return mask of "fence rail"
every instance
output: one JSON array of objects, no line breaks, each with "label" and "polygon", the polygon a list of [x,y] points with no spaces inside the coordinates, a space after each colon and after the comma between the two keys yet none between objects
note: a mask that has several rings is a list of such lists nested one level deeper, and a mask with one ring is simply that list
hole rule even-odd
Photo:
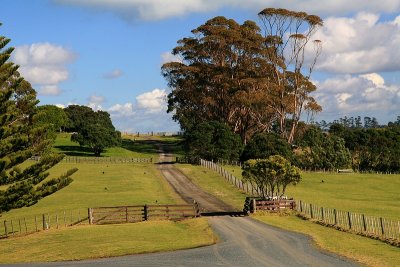
[{"label": "fence rail", "polygon": [[396,221],[390,220],[380,217],[371,216],[353,212],[337,210],[335,209],[322,207],[300,201],[297,202],[297,211],[302,215],[308,218],[322,223],[326,225],[361,234],[373,237],[378,237],[385,240],[388,239],[400,241],[400,221]]},{"label": "fence rail", "polygon": [[200,216],[199,208],[197,203],[191,205],[184,204],[180,205],[141,205],[129,206],[105,207],[89,208],[88,212],[89,222],[91,224],[105,224],[128,223],[152,220],[181,220],[187,218],[191,218]]},{"label": "fence rail", "polygon": [[152,163],[154,159],[150,158],[137,158],[117,157],[79,157],[67,156],[63,158],[63,162],[72,163],[87,163],[100,164],[107,163],[111,164],[116,163],[120,164],[121,163]]},{"label": "fence rail", "polygon": [[76,211],[65,211],[53,214],[46,213],[44,214],[28,217],[14,218],[10,218],[2,221],[0,228],[3,231],[0,231],[0,239],[3,238],[25,235],[45,230],[52,229],[58,229],[68,227],[79,224],[83,223],[87,223],[88,219],[87,215],[83,212],[74,210]]}]

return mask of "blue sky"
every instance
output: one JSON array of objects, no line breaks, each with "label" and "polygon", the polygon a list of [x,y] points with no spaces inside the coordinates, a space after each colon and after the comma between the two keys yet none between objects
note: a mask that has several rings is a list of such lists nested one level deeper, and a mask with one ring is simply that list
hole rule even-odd
[{"label": "blue sky", "polygon": [[177,131],[179,127],[166,112],[165,97],[169,90],[160,72],[161,63],[173,59],[169,54],[178,39],[190,36],[190,31],[214,16],[222,15],[242,22],[248,19],[258,22],[257,13],[265,7],[279,7],[304,11],[324,18],[324,27],[314,36],[323,41],[323,51],[312,77],[318,88],[314,96],[324,109],[315,120],[332,120],[344,116],[375,116],[380,123],[386,123],[400,114],[400,0],[365,1],[361,0],[346,1],[342,0],[307,0],[303,1],[285,0],[278,1],[266,0],[250,0],[246,1],[232,0],[169,0],[3,0],[0,20],[3,24],[0,34],[12,39],[11,45],[16,48],[12,60],[20,65],[20,72],[37,90],[40,104],[55,104],[65,106],[69,104],[81,104],[110,112],[115,126],[120,130],[129,132],[166,131]]}]

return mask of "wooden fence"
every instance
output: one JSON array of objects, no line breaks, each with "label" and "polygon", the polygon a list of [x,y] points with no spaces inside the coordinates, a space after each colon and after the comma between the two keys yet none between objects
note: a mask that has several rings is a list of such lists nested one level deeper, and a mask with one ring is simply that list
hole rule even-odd
[{"label": "wooden fence", "polygon": [[285,209],[289,209],[294,210],[296,206],[296,201],[292,199],[282,199],[268,200],[252,197],[246,197],[243,211],[247,213],[256,213],[257,211],[261,211],[278,212]]},{"label": "wooden fence", "polygon": [[79,224],[83,223],[87,223],[88,218],[86,213],[80,211],[74,210],[76,211],[65,211],[53,214],[48,213],[29,217],[15,218],[11,218],[4,220],[2,220],[2,224],[0,225],[0,229],[3,228],[0,232],[0,238],[5,238],[24,235],[30,234],[32,233],[50,229],[58,229],[68,227]]},{"label": "wooden fence", "polygon": [[188,218],[192,218],[200,216],[198,203],[191,205],[184,204],[180,205],[141,205],[129,206],[107,207],[88,208],[89,224],[105,224],[128,223],[152,220],[180,220]]},{"label": "wooden fence", "polygon": [[298,201],[296,210],[303,216],[310,219],[321,223],[325,225],[348,231],[350,231],[367,236],[374,237],[384,240],[395,240],[400,241],[400,221],[396,221],[390,220],[380,217],[371,216],[347,211],[343,211],[335,209],[322,207],[300,201]]},{"label": "wooden fence", "polygon": [[106,163],[111,164],[132,163],[152,163],[154,159],[150,158],[137,158],[117,157],[77,157],[67,156],[63,158],[63,162],[70,163],[83,163],[102,164]]},{"label": "wooden fence", "polygon": [[213,162],[201,159],[200,161],[200,165],[211,170],[215,171],[221,175],[229,182],[238,188],[242,190],[248,194],[255,196],[259,196],[262,195],[260,191],[257,186],[253,186],[252,184],[243,182],[242,180],[237,178],[231,173],[219,165]]}]

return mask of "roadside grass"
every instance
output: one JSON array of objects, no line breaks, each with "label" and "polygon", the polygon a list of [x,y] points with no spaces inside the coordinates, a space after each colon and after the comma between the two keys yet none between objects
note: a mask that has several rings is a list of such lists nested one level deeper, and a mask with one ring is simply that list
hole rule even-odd
[{"label": "roadside grass", "polygon": [[215,243],[215,238],[210,227],[205,218],[199,218],[177,222],[167,221],[156,221],[127,224],[72,227],[64,230],[51,230],[18,238],[0,240],[0,263],[46,262],[51,261],[66,261],[118,256],[133,254],[166,251],[197,247],[208,245]]},{"label": "roadside grass", "polygon": [[231,184],[220,176],[219,174],[215,172],[199,166],[187,164],[174,164],[180,170],[196,184],[203,188],[207,192],[211,194],[216,196],[226,203],[230,205],[237,210],[242,210],[244,205],[244,200],[247,195],[243,192],[238,190],[235,186]]},{"label": "roadside grass", "polygon": [[[301,182],[295,186],[289,185],[286,191],[286,195],[305,202],[328,208],[331,208],[374,216],[383,217],[387,219],[400,220],[400,175],[369,174],[349,173],[322,173],[304,172]],[[238,178],[242,178],[240,167],[226,165],[225,168]]]},{"label": "roadside grass", "polygon": [[304,220],[294,215],[266,214],[268,213],[256,213],[253,218],[268,224],[291,231],[298,232],[311,236],[317,246],[325,250],[342,255],[346,257],[357,261],[365,265],[372,266],[399,266],[399,262],[400,248],[389,245],[380,241],[357,235],[343,232]]},{"label": "roadside grass", "polygon": [[[256,213],[252,217],[265,223],[287,230],[299,232],[311,236],[317,246],[325,250],[345,256],[370,266],[398,266],[398,261],[400,253],[400,249],[389,245],[383,242],[354,234],[343,232],[323,226],[301,219],[293,214],[280,214]],[[209,192],[215,195],[225,202],[237,208],[243,208],[245,195],[236,188],[230,184],[221,176],[215,172],[199,166],[183,164],[175,165],[192,178],[194,182]],[[302,181],[298,186],[290,188],[287,190],[298,189],[305,195],[309,194],[307,200],[312,203],[319,204],[318,200],[324,196],[326,199],[326,206],[337,205],[341,205],[337,208],[345,209],[341,203],[346,203],[347,207],[353,207],[356,212],[360,212],[357,205],[351,205],[352,197],[350,196],[339,201],[330,198],[336,198],[335,192],[326,192],[327,188],[321,192],[312,191],[321,183],[321,178],[312,173],[305,173]],[[331,180],[336,178],[338,184],[343,179],[349,179],[346,183],[342,181],[342,185],[339,184],[331,190],[336,190],[339,186],[343,192],[337,194],[343,197],[357,190],[367,190],[367,194],[371,194],[368,190],[369,186],[351,186],[359,179],[363,179],[365,176],[358,177],[357,175],[343,176],[340,174],[332,174],[332,177],[323,183],[334,184]],[[241,167],[223,166],[237,177],[241,177]],[[389,184],[384,186],[379,194],[377,191],[372,197],[378,198],[385,193],[385,188],[390,188],[390,179],[384,181]],[[390,178],[382,175],[376,176],[371,175],[371,179],[368,183],[378,182],[380,178]],[[378,211],[378,214],[392,214],[386,212]],[[219,192],[225,192],[228,190],[225,196],[217,193]],[[366,201],[365,207],[373,203]],[[393,178],[400,178],[399,176],[390,176]],[[366,209],[371,213],[372,213],[372,209]],[[395,191],[397,189],[391,189],[390,192]],[[380,191],[375,185],[375,190]],[[366,199],[372,198],[367,195]],[[303,182],[309,180],[309,183]],[[311,186],[311,190],[307,193]]]}]

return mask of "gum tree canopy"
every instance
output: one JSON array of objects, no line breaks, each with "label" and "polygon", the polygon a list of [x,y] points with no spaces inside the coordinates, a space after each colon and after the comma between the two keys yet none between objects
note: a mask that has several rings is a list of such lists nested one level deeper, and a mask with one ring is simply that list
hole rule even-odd
[{"label": "gum tree canopy", "polygon": [[[314,41],[314,56],[306,61],[306,47],[316,29],[322,25],[322,20],[317,16],[280,9],[265,9],[259,13],[263,27],[263,31],[254,21],[246,21],[242,24],[224,17],[215,17],[192,31],[193,36],[181,39],[173,50],[173,54],[181,58],[182,62],[170,62],[162,65],[162,73],[172,90],[168,97],[169,112],[175,112],[174,117],[180,124],[183,130],[190,129],[193,125],[206,121],[219,121],[226,124],[236,133],[240,135],[244,143],[256,133],[272,131],[273,125],[278,125],[279,134],[291,144],[302,112],[305,108],[313,113],[322,109],[309,94],[317,88],[308,80],[321,49],[321,41]],[[307,67],[307,73],[303,70]]]}]

